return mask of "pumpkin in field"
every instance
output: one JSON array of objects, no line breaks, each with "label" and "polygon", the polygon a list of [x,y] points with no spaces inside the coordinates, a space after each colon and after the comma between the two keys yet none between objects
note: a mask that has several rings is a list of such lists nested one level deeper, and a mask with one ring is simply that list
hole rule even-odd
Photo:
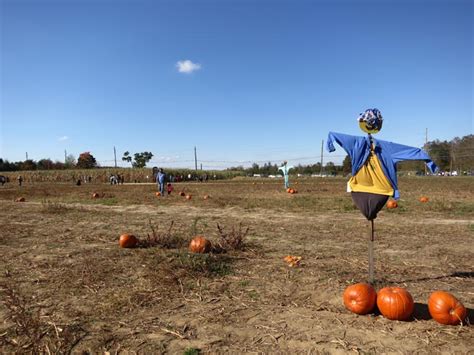
[{"label": "pumpkin in field", "polygon": [[389,200],[386,205],[388,209],[393,209],[398,207],[398,205],[396,201],[394,200]]},{"label": "pumpkin in field", "polygon": [[162,196],[161,195],[161,192],[157,192],[154,194],[158,197]]},{"label": "pumpkin in field", "polygon": [[420,197],[419,201],[423,203],[425,203],[429,201],[429,198],[425,196],[421,196],[423,197]]},{"label": "pumpkin in field", "polygon": [[97,193],[95,191],[92,195],[93,196],[91,197],[95,199],[100,197],[101,196]]},{"label": "pumpkin in field", "polygon": [[377,292],[377,305],[379,309],[383,316],[389,319],[394,320],[408,320],[411,316],[413,312],[414,308],[414,303],[413,299],[411,295],[406,289],[398,287],[385,287]]},{"label": "pumpkin in field", "polygon": [[178,194],[183,197],[187,195],[184,193],[186,192],[182,191]]},{"label": "pumpkin in field", "polygon": [[122,234],[119,239],[119,243],[120,247],[125,248],[132,248],[136,246],[138,242],[138,239],[134,236],[130,234]]},{"label": "pumpkin in field", "polygon": [[210,196],[206,194],[207,195],[204,195],[203,199],[205,200],[209,199]]},{"label": "pumpkin in field", "polygon": [[212,247],[211,242],[202,236],[196,236],[196,237],[192,239],[189,246],[189,250],[194,253],[209,253]]},{"label": "pumpkin in field", "polygon": [[290,193],[293,194],[297,193],[297,190],[292,188]]},{"label": "pumpkin in field", "polygon": [[343,301],[346,308],[354,313],[362,315],[370,313],[374,308],[376,303],[376,299],[377,295],[375,289],[370,284],[364,283],[356,283],[358,284],[351,285],[346,288],[343,294]]},{"label": "pumpkin in field", "polygon": [[15,202],[25,202],[26,201],[24,197],[20,197],[16,199]]},{"label": "pumpkin in field", "polygon": [[301,256],[297,256],[289,255],[285,257],[284,260],[290,267],[295,267],[299,266],[302,259],[302,257]]},{"label": "pumpkin in field", "polygon": [[292,189],[293,188],[288,188],[286,189],[287,193],[291,193]]},{"label": "pumpkin in field", "polygon": [[190,195],[186,195],[185,197],[187,200],[191,200],[192,199],[192,195],[188,194]]},{"label": "pumpkin in field", "polygon": [[467,314],[466,308],[451,294],[447,292],[443,291],[434,291],[430,296],[428,302],[428,308],[429,312],[433,319],[442,324],[449,325],[456,325],[462,322],[466,318]]}]

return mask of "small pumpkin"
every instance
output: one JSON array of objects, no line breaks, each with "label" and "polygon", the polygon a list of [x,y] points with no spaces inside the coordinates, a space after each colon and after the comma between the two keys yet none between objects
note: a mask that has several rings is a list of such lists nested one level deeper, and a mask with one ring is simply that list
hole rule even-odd
[{"label": "small pumpkin", "polygon": [[420,197],[419,201],[422,203],[427,203],[429,200],[429,198],[425,196],[421,196],[423,197]]},{"label": "small pumpkin", "polygon": [[294,194],[298,192],[297,190],[292,188],[292,191],[289,193]]},{"label": "small pumpkin", "polygon": [[358,284],[351,285],[346,288],[343,294],[343,301],[346,308],[352,312],[358,314],[362,315],[370,313],[375,307],[377,294],[374,288],[370,284],[364,283],[356,283]]},{"label": "small pumpkin", "polygon": [[297,256],[289,255],[285,257],[284,260],[290,267],[295,267],[299,266],[302,259],[302,257],[301,256]]},{"label": "small pumpkin", "polygon": [[96,199],[100,197],[101,196],[97,193],[95,191],[92,195],[92,198]]},{"label": "small pumpkin", "polygon": [[463,304],[459,301],[451,294],[447,292],[443,291],[434,291],[430,296],[428,302],[428,309],[431,316],[439,323],[447,325],[456,325],[462,322],[466,318],[467,314],[466,309]]},{"label": "small pumpkin", "polygon": [[132,248],[136,246],[138,242],[138,240],[134,235],[128,234],[122,234],[119,239],[119,243],[120,247],[125,248]]},{"label": "small pumpkin", "polygon": [[20,197],[16,199],[15,202],[25,202],[26,201],[24,197]]},{"label": "small pumpkin", "polygon": [[377,305],[379,309],[383,316],[389,319],[394,320],[408,320],[411,316],[413,312],[414,308],[414,303],[413,299],[411,295],[406,289],[399,287],[385,287],[377,292]]},{"label": "small pumpkin", "polygon": [[160,193],[159,191],[154,194],[158,197],[162,196],[161,195],[161,191]]},{"label": "small pumpkin", "polygon": [[393,209],[398,207],[398,203],[394,200],[389,200],[386,205],[388,209]]},{"label": "small pumpkin", "polygon": [[207,195],[204,195],[203,199],[205,200],[209,199],[210,196],[206,194]]},{"label": "small pumpkin", "polygon": [[211,242],[204,237],[202,236],[195,236],[191,241],[189,245],[189,250],[194,253],[206,253],[210,252],[212,247]]},{"label": "small pumpkin", "polygon": [[188,194],[190,195],[186,195],[185,197],[187,200],[191,200],[192,199],[192,195]]},{"label": "small pumpkin", "polygon": [[288,188],[286,189],[287,193],[291,193],[291,192],[293,189],[292,188]]}]

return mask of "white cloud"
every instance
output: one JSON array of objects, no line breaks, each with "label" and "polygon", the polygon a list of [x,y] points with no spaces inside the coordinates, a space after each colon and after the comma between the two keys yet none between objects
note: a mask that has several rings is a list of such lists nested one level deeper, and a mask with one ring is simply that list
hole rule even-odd
[{"label": "white cloud", "polygon": [[63,136],[59,138],[58,141],[65,141],[69,139],[69,137],[67,136]]},{"label": "white cloud", "polygon": [[176,68],[177,67],[179,72],[188,74],[201,69],[201,65],[197,63],[194,63],[190,60],[186,60],[182,61],[178,61],[176,64]]}]

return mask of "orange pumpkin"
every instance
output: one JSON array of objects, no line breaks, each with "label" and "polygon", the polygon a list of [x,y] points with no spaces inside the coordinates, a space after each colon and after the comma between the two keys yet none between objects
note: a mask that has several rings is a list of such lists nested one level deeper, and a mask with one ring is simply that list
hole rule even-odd
[{"label": "orange pumpkin", "polygon": [[95,192],[92,194],[92,198],[98,198],[101,196],[97,193]]},{"label": "orange pumpkin", "polygon": [[398,205],[396,201],[394,200],[389,200],[386,205],[388,209],[393,209],[398,207]]},{"label": "orange pumpkin", "polygon": [[187,194],[185,198],[188,200],[191,200],[192,199],[192,195],[189,194],[188,196]]},{"label": "orange pumpkin", "polygon": [[429,198],[425,196],[421,196],[423,197],[420,197],[419,201],[423,203],[427,203],[429,200]]},{"label": "orange pumpkin", "polygon": [[15,202],[25,202],[26,201],[24,197],[20,197],[16,199]]},{"label": "orange pumpkin", "polygon": [[125,248],[132,248],[136,246],[138,242],[138,239],[134,236],[130,234],[124,234],[120,236],[119,243],[120,247]]},{"label": "orange pumpkin", "polygon": [[290,193],[293,194],[297,193],[297,190],[292,188]]},{"label": "orange pumpkin", "polygon": [[377,295],[375,289],[370,284],[364,283],[357,283],[346,288],[343,294],[343,299],[345,307],[352,312],[356,313],[361,315],[370,313],[374,308],[376,303],[376,299]]},{"label": "orange pumpkin", "polygon": [[288,188],[286,189],[287,193],[291,193],[292,189],[293,188]]},{"label": "orange pumpkin", "polygon": [[205,200],[209,199],[210,196],[206,194],[207,195],[204,195],[203,199]]},{"label": "orange pumpkin", "polygon": [[189,246],[189,250],[194,253],[209,253],[212,247],[211,242],[202,236],[196,236],[196,237],[192,239]]},{"label": "orange pumpkin", "polygon": [[431,316],[438,322],[442,324],[449,325],[456,325],[462,322],[466,318],[467,314],[466,308],[451,294],[447,292],[443,291],[434,291],[430,296],[428,302],[428,309]]},{"label": "orange pumpkin", "polygon": [[157,192],[154,194],[158,197],[162,196],[161,195],[161,192]]},{"label": "orange pumpkin", "polygon": [[377,305],[379,309],[383,316],[389,319],[394,320],[408,320],[411,316],[413,312],[414,308],[414,303],[413,299],[411,295],[406,289],[398,287],[385,287],[377,292]]}]

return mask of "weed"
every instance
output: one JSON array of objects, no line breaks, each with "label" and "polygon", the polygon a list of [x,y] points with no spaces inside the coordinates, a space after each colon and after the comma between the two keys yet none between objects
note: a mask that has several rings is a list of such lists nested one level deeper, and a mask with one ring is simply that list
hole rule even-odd
[{"label": "weed", "polygon": [[171,221],[170,225],[167,230],[163,232],[157,231],[151,222],[149,219],[149,226],[151,230],[151,235],[149,232],[145,238],[140,238],[139,247],[146,248],[158,246],[170,249],[174,248],[178,248],[184,246],[189,242],[184,238],[174,233],[173,232],[174,221]]},{"label": "weed", "polygon": [[245,239],[249,231],[249,227],[243,227],[240,222],[237,229],[234,225],[229,232],[225,232],[224,228],[217,224],[218,232],[220,236],[220,241],[216,244],[225,251],[232,250],[245,250]]}]

